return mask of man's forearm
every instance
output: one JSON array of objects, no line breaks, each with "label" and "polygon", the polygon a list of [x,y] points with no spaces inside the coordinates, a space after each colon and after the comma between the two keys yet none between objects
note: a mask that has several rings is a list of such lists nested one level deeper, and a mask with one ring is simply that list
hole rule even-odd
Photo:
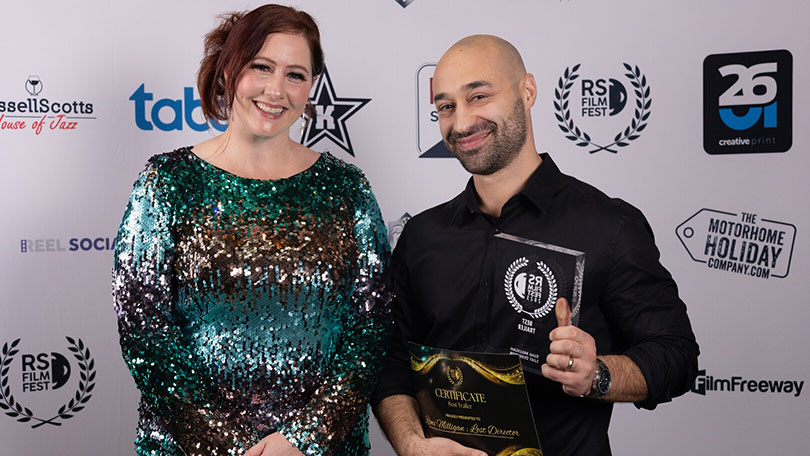
[{"label": "man's forearm", "polygon": [[414,437],[424,438],[424,433],[417,413],[418,407],[416,400],[408,395],[395,395],[384,398],[377,406],[374,411],[382,429],[397,453],[402,454],[408,454],[408,445],[414,441]]},{"label": "man's forearm", "polygon": [[623,355],[606,355],[599,357],[607,366],[611,374],[611,385],[606,395],[603,400],[614,402],[637,402],[646,399],[648,394],[648,387],[645,379],[639,367],[629,358]]}]

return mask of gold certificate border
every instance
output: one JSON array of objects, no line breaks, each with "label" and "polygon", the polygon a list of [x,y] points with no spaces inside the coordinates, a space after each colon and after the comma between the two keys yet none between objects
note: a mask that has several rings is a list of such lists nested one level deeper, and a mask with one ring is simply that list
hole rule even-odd
[{"label": "gold certificate border", "polygon": [[[525,380],[524,375],[520,364],[506,367],[494,367],[474,359],[462,356],[463,357],[452,358],[443,353],[434,354],[423,360],[419,359],[411,352],[411,369],[421,375],[427,375],[438,362],[443,360],[461,362],[469,366],[490,382],[497,385],[525,385]],[[523,453],[513,453],[517,455],[524,456]]]},{"label": "gold certificate border", "polygon": [[543,452],[539,449],[533,448],[522,448],[518,446],[514,445],[503,449],[495,456],[543,456]]}]

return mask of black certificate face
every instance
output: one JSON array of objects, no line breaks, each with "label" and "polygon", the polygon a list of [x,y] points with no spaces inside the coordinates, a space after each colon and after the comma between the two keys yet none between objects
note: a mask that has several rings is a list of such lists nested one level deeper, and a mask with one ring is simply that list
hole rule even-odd
[{"label": "black certificate face", "polygon": [[519,357],[515,355],[465,352],[438,349],[410,343],[412,374],[420,410],[420,416],[426,436],[450,438],[468,447],[485,451],[492,456],[542,456],[537,436]]},{"label": "black certificate face", "polygon": [[564,298],[568,300],[572,315],[572,324],[577,325],[579,315],[585,254],[578,251],[506,234],[495,235],[495,283],[491,325],[508,336],[498,338],[498,346],[493,346],[493,351],[506,352],[518,355],[523,360],[524,370],[541,375],[540,369],[549,351],[548,333],[558,326],[554,309],[558,298]]}]

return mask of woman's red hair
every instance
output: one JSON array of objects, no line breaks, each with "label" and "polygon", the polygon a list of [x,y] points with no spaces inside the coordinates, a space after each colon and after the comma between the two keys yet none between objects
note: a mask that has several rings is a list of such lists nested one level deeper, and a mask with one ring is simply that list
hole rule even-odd
[{"label": "woman's red hair", "polygon": [[[207,119],[228,120],[230,108],[233,102],[236,86],[243,70],[261,49],[267,36],[273,33],[295,33],[305,38],[310,46],[312,78],[316,77],[324,71],[324,60],[318,27],[312,17],[306,13],[287,6],[268,4],[246,13],[238,12],[223,15],[220,25],[205,36],[204,54],[199,71],[197,83],[203,114]],[[315,111],[311,103],[307,103],[306,113],[314,119]]]}]

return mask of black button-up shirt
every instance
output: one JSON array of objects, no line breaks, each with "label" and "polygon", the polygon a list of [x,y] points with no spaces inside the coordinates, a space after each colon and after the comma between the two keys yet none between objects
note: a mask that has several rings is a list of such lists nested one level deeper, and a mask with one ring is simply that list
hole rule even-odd
[{"label": "black button-up shirt", "polygon": [[[609,198],[596,188],[561,173],[548,154],[541,154],[543,160],[522,191],[508,200],[497,220],[480,211],[472,179],[458,197],[413,217],[406,225],[392,257],[396,297],[394,309],[397,330],[374,399],[375,403],[392,394],[413,394],[406,341],[447,349],[488,352],[507,347],[515,329],[490,324],[502,313],[515,311],[494,297],[493,284],[504,278],[495,277],[494,236],[501,232],[579,251],[586,255],[579,326],[595,338],[598,355],[623,354],[638,364],[650,390],[647,399],[635,405],[649,409],[689,390],[696,376],[698,348],[683,304],[671,276],[661,264],[651,229],[641,212],[622,200]],[[527,372],[526,381],[543,452],[549,455],[609,455],[608,426],[612,410],[612,403],[567,396],[559,384]],[[553,311],[546,318],[555,318]]]}]

